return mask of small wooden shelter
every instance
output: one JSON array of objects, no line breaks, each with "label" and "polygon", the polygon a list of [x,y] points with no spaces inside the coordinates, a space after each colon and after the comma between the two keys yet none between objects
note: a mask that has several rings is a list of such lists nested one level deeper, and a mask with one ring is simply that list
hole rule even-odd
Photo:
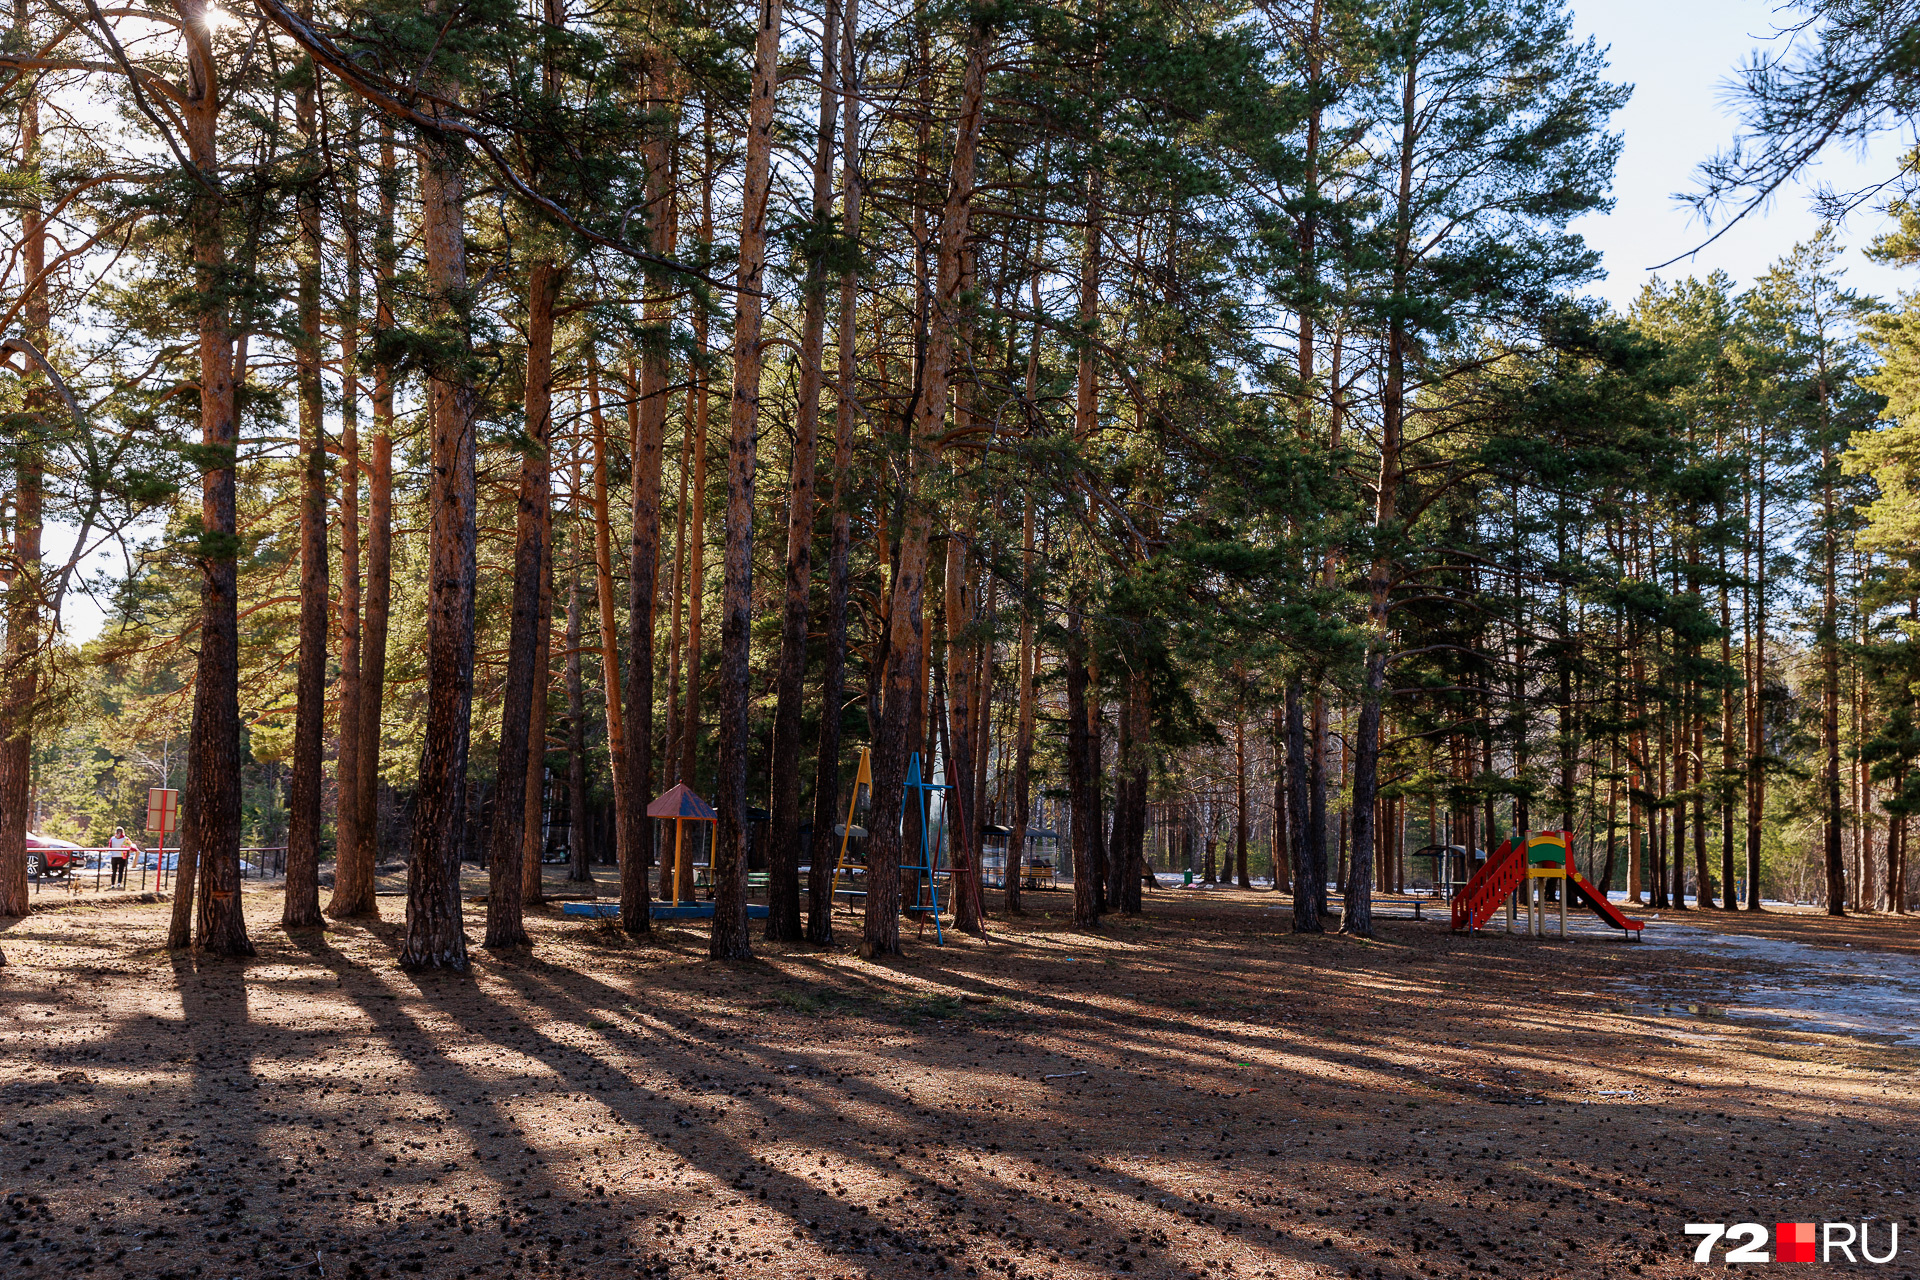
[{"label": "small wooden shelter", "polygon": [[676,783],[673,787],[650,803],[646,811],[649,818],[670,819],[674,822],[673,889],[673,907],[680,906],[681,865],[684,847],[684,827],[687,822],[716,822],[717,815],[714,810],[683,783]]}]

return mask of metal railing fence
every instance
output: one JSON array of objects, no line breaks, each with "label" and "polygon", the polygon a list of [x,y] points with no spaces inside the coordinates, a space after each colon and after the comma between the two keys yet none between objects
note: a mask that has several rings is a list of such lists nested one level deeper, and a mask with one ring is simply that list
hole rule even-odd
[{"label": "metal railing fence", "polygon": [[[95,892],[118,888],[131,892],[165,891],[177,869],[178,847],[148,849],[129,855],[125,869],[115,872],[113,855],[119,851],[105,846],[58,850],[28,849],[29,878],[37,894],[47,883],[69,886],[84,885],[90,875]],[[285,876],[286,846],[249,846],[239,849],[241,880],[274,880]],[[69,861],[58,867],[51,865],[50,856],[67,855]]]}]

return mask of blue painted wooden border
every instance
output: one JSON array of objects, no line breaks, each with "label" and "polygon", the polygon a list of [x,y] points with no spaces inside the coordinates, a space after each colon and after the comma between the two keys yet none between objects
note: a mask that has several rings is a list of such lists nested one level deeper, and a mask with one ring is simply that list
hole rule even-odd
[{"label": "blue painted wooden border", "polygon": [[[684,903],[678,906],[657,903],[651,906],[651,919],[711,919],[715,913],[714,903]],[[568,916],[598,918],[619,918],[618,902],[572,902],[562,904],[563,914]],[[769,906],[762,904],[747,904],[747,914],[750,919],[763,919],[769,916]]]}]

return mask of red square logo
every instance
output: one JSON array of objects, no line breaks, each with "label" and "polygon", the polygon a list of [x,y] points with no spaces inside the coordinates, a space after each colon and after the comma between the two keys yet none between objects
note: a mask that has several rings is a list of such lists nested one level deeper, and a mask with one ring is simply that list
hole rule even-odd
[{"label": "red square logo", "polygon": [[1815,1262],[1815,1223],[1776,1223],[1775,1242],[1775,1258],[1781,1262]]}]

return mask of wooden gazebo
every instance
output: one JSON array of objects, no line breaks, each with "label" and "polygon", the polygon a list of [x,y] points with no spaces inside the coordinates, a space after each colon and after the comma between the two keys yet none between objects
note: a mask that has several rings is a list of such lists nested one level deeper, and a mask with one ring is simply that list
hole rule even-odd
[{"label": "wooden gazebo", "polygon": [[716,812],[683,783],[676,783],[673,787],[650,803],[647,809],[647,817],[658,819],[669,819],[674,822],[673,887],[673,907],[680,907],[681,870],[684,845],[684,827],[687,822],[716,822]]}]

